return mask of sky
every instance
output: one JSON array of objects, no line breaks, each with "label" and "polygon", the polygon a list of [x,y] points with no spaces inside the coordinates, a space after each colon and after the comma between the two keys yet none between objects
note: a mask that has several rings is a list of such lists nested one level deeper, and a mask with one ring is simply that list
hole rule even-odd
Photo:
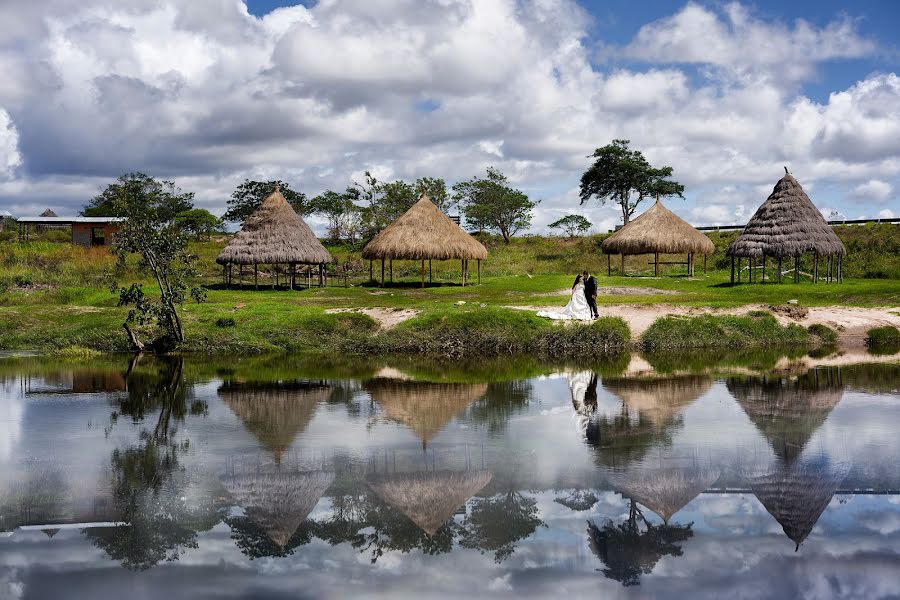
[{"label": "sky", "polygon": [[116,176],[139,170],[196,193],[196,204],[222,215],[231,192],[243,179],[281,179],[311,196],[327,189],[342,190],[368,170],[382,180],[442,177],[450,184],[479,175],[493,165],[538,203],[531,231],[545,233],[549,223],[569,213],[586,215],[597,232],[612,228],[622,219],[615,206],[579,202],[579,181],[595,148],[626,138],[656,166],[669,165],[686,188],[685,199],[670,198],[666,205],[695,225],[745,223],[788,167],[823,213],[855,218],[900,217],[900,43],[900,4],[893,2],[747,2],[583,0],[325,0],[300,3],[274,0],[6,0],[0,8],[0,208],[19,216],[36,215],[48,207],[61,215],[74,214]]}]

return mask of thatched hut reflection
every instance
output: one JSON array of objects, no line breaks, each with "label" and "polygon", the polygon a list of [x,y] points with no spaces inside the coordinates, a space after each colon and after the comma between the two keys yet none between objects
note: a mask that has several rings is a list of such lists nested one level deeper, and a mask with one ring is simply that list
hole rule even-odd
[{"label": "thatched hut reflection", "polygon": [[486,394],[488,388],[488,384],[423,383],[389,379],[374,379],[364,383],[363,388],[381,408],[386,419],[402,424],[411,429],[422,442],[423,448],[455,418],[462,413],[474,402]]},{"label": "thatched hut reflection", "polygon": [[767,439],[777,456],[786,463],[794,462],[803,451],[812,436],[826,420],[843,395],[843,384],[838,370],[817,369],[793,379],[777,377],[732,378],[726,381],[726,387],[763,436]]},{"label": "thatched hut reflection", "polygon": [[607,473],[607,479],[615,490],[646,507],[661,517],[666,523],[700,494],[714,484],[721,474],[717,468],[693,465],[689,467],[638,468]]},{"label": "thatched hut reflection", "polygon": [[279,463],[298,435],[304,431],[315,415],[318,405],[327,401],[332,389],[322,382],[293,382],[251,383],[227,382],[218,389],[218,395],[243,423],[245,427],[273,457]]}]

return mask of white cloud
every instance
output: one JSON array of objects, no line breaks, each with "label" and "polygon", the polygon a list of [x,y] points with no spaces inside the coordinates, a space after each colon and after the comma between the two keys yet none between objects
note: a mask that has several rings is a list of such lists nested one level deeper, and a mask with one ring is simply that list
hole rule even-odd
[{"label": "white cloud", "polygon": [[882,209],[879,213],[879,218],[886,219],[896,218],[897,214],[890,209]]},{"label": "white cloud", "polygon": [[21,156],[18,149],[18,133],[7,112],[0,107],[0,178],[8,177],[12,175],[14,170],[21,164]]},{"label": "white cloud", "polygon": [[859,199],[866,200],[873,200],[882,202],[890,198],[893,192],[893,187],[887,182],[876,179],[870,179],[870,180],[855,187],[852,192],[853,196]]}]

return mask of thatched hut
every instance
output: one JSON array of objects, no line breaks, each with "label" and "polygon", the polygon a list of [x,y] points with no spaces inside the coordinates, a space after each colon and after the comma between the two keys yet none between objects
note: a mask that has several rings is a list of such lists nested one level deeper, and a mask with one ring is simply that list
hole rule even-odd
[{"label": "thatched hut", "polygon": [[612,471],[607,474],[607,479],[614,489],[624,496],[629,498],[650,509],[668,523],[672,516],[681,510],[695,498],[718,480],[720,473],[717,469],[710,467],[691,466],[686,468],[633,468],[623,471]]},{"label": "thatched hut", "polygon": [[39,215],[40,217],[49,218],[57,218],[58,216],[52,209],[48,208],[47,208]]},{"label": "thatched hut", "polygon": [[458,508],[488,484],[492,477],[492,472],[484,470],[469,470],[461,472],[449,471],[428,471],[386,475],[372,475],[367,478],[368,485],[381,499],[399,510],[430,536],[434,535],[436,531],[454,515]]},{"label": "thatched hut", "polygon": [[[480,284],[480,261],[488,257],[486,248],[452,220],[432,202],[424,193],[417,202],[405,213],[371,240],[364,248],[362,254],[363,258],[372,261],[381,259],[381,285],[385,283],[385,260],[392,261],[396,259],[421,261],[421,286],[425,287],[425,260],[429,262],[429,282],[431,279],[431,260],[462,260],[462,282],[464,286],[468,278],[468,261],[472,259],[477,260],[478,270],[478,280]],[[370,277],[372,274],[372,265],[370,261]]]},{"label": "thatched hut", "polygon": [[296,530],[306,519],[334,479],[334,473],[323,471],[283,471],[279,469],[256,469],[233,473],[222,478],[222,484],[237,504],[243,508],[247,517],[262,528],[273,542],[282,547],[286,546]]},{"label": "thatched hut", "polygon": [[827,371],[810,373],[795,379],[771,378],[766,377],[745,379],[734,378],[726,380],[726,387],[753,423],[770,444],[777,457],[787,464],[794,462],[801,454],[809,440],[828,417],[843,396],[843,387],[839,379]]},{"label": "thatched hut", "polygon": [[271,453],[276,463],[280,463],[284,455],[292,445],[297,435],[305,429],[313,418],[319,404],[327,401],[332,389],[321,384],[309,383],[263,384],[243,383],[227,383],[218,389],[218,395],[242,422],[248,431],[255,436],[262,446]]},{"label": "thatched hut", "polygon": [[766,275],[766,257],[777,259],[777,281],[782,281],[784,258],[794,258],[793,273],[795,283],[800,281],[801,256],[811,251],[814,255],[812,281],[817,283],[819,276],[819,257],[827,258],[826,281],[842,281],[842,260],[846,253],[844,245],[796,180],[785,168],[785,175],[778,181],[769,197],[756,211],[739,236],[729,247],[727,253],[731,258],[731,282],[735,283],[735,258],[737,258],[737,283],[741,281],[741,258],[749,258],[749,281],[753,281],[754,262],[761,259],[762,276],[758,281],[765,281]]},{"label": "thatched hut", "polygon": [[654,258],[654,275],[659,276],[659,254],[685,254],[687,257],[685,263],[669,261],[665,264],[683,264],[687,266],[689,275],[694,275],[694,256],[700,254],[704,256],[704,270],[706,257],[714,252],[715,246],[709,238],[669,210],[657,199],[654,205],[602,242],[602,249],[608,259],[608,274],[611,274],[610,254],[621,254],[621,273],[625,274],[624,255],[652,254]]},{"label": "thatched hut", "polygon": [[243,267],[253,265],[254,285],[258,287],[258,265],[272,265],[274,270],[273,287],[278,284],[279,266],[287,265],[289,270],[287,280],[291,289],[295,286],[297,265],[307,265],[307,285],[311,284],[314,266],[317,271],[319,285],[323,284],[326,263],[335,262],[333,257],[320,242],[309,227],[290,205],[277,187],[244,222],[241,229],[218,255],[216,262],[223,265],[225,284],[233,282],[233,265],[239,265],[239,283],[243,283]]},{"label": "thatched hut", "polygon": [[430,440],[446,427],[449,422],[487,392],[487,384],[421,383],[387,379],[375,379],[364,383],[363,388],[383,410],[386,418],[409,427],[420,439],[424,448]]},{"label": "thatched hut", "polygon": [[795,552],[808,536],[845,477],[847,470],[844,464],[833,465],[825,461],[809,462],[801,462],[790,466],[778,465],[775,469],[745,476],[755,496],[782,527],[784,532],[795,544]]}]

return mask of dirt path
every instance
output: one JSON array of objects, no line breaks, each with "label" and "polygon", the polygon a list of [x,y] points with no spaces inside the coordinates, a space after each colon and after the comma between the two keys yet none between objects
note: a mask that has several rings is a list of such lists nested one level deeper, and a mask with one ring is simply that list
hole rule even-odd
[{"label": "dirt path", "polygon": [[390,329],[402,322],[414,317],[419,314],[419,311],[408,309],[378,308],[340,308],[336,309],[328,309],[324,312],[331,314],[338,313],[354,312],[367,315],[377,321],[382,329]]},{"label": "dirt path", "polygon": [[[841,306],[810,307],[806,316],[798,320],[792,319],[782,314],[774,313],[781,324],[794,323],[807,327],[815,323],[824,324],[838,331],[839,343],[844,348],[863,347],[865,342],[866,331],[871,328],[886,325],[900,326],[900,309],[888,307],[876,308],[865,308]],[[696,316],[705,314],[728,315],[741,315],[753,310],[770,310],[768,305],[750,305],[734,308],[722,309],[699,307],[689,307],[661,304],[657,305],[603,305],[599,307],[601,315],[621,317],[628,323],[635,338],[639,337],[658,318],[668,315]],[[510,308],[525,310],[560,310],[559,306],[515,306]]]}]

